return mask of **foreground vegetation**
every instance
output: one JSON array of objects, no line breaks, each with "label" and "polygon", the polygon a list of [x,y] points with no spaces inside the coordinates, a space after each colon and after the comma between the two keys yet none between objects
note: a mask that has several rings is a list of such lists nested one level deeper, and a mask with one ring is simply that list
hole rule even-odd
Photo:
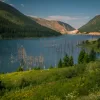
[{"label": "foreground vegetation", "polygon": [[94,61],[96,62],[91,62],[87,64],[80,64],[69,67],[63,68],[57,68],[46,70],[34,70],[21,72],[17,72],[5,74],[1,74],[0,77],[0,100],[99,100],[100,98],[100,61]]},{"label": "foreground vegetation", "polygon": [[86,48],[90,50],[92,49],[96,52],[99,53],[100,51],[100,38],[96,40],[88,40],[84,41],[80,44],[77,46],[80,46],[84,48]]},{"label": "foreground vegetation", "polygon": [[94,96],[95,96],[97,100],[97,92],[99,95],[100,82],[99,84],[100,78],[99,79],[100,69],[100,63],[97,59],[96,61],[96,55],[94,51],[95,50],[91,50],[89,54],[83,49],[80,52],[78,59],[78,64],[76,65],[74,65],[73,57],[71,55],[70,57],[66,54],[64,58],[59,60],[57,68],[53,68],[51,65],[50,69],[46,69],[44,70],[40,68],[34,68],[34,70],[28,71],[24,71],[23,65],[22,63],[22,67],[19,67],[17,71],[18,72],[3,74],[0,75],[0,100],[73,100],[87,98],[86,100],[90,99],[89,95],[93,94],[94,95],[91,100],[94,100]]}]

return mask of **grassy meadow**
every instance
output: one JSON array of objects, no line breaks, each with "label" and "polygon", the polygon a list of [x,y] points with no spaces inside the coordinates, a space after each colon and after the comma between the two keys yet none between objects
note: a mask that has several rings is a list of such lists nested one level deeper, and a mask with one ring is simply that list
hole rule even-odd
[{"label": "grassy meadow", "polygon": [[0,75],[0,89],[1,87],[0,94],[0,100],[100,100],[100,61],[94,61],[96,62],[91,62],[87,64],[81,64],[75,65],[71,67],[61,68],[56,68],[45,70],[34,70],[28,71],[18,72],[3,74]]}]

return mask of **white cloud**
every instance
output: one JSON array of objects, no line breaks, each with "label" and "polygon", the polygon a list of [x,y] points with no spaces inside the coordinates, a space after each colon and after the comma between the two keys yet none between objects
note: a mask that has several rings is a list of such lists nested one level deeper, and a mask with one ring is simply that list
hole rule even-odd
[{"label": "white cloud", "polygon": [[14,7],[16,6],[13,4],[8,4],[10,5]]},{"label": "white cloud", "polygon": [[0,0],[0,1],[5,2],[9,0],[7,0]]},{"label": "white cloud", "polygon": [[83,15],[77,16],[66,16],[56,15],[52,15],[54,16],[49,16],[44,19],[50,20],[54,20],[61,21],[67,23],[71,25],[77,29],[82,26],[82,25],[90,20],[90,17],[88,16],[81,16]]},{"label": "white cloud", "polygon": [[22,7],[24,7],[24,4],[21,4]]},{"label": "white cloud", "polygon": [[72,16],[65,16],[56,15],[52,16],[48,16],[47,18],[44,18],[48,20],[52,20],[65,21],[75,20],[82,19],[88,19],[90,17],[88,16],[82,16],[84,17],[78,16],[79,17],[75,16],[76,17]]},{"label": "white cloud", "polygon": [[53,16],[49,16],[46,18],[44,19],[51,20],[60,20],[58,21],[67,20],[76,20],[78,18],[68,16],[64,16],[57,15]]},{"label": "white cloud", "polygon": [[38,16],[28,15],[27,16],[36,18],[40,18]]},{"label": "white cloud", "polygon": [[0,1],[5,2],[5,0],[0,0]]}]

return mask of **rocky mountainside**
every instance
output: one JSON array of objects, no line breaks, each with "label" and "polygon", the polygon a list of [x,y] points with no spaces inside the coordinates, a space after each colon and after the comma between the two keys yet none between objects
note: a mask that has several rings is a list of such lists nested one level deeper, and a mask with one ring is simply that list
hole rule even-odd
[{"label": "rocky mountainside", "polygon": [[39,24],[43,26],[47,27],[51,29],[61,33],[62,34],[67,34],[72,32],[75,31],[75,28],[74,28],[68,24],[60,21],[50,20],[48,20],[40,18],[30,17]]}]

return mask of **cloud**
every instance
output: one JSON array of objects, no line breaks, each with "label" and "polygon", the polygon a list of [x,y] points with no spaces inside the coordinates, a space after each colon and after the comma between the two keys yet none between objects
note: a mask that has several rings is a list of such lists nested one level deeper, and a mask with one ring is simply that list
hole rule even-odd
[{"label": "cloud", "polygon": [[52,16],[48,16],[47,18],[44,18],[48,20],[52,20],[65,21],[75,20],[82,19],[88,19],[90,17],[88,16],[83,16],[85,17],[77,16],[65,16],[56,15]]},{"label": "cloud", "polygon": [[76,20],[78,18],[67,16],[63,16],[57,15],[55,16],[49,16],[46,18],[44,19],[51,20]]},{"label": "cloud", "polygon": [[5,2],[9,1],[7,0],[0,0],[0,1]]},{"label": "cloud", "polygon": [[22,7],[24,7],[24,4],[21,4]]},{"label": "cloud", "polygon": [[16,6],[13,4],[8,4],[10,5],[14,7]]},{"label": "cloud", "polygon": [[61,21],[67,23],[71,25],[77,29],[83,25],[83,24],[88,22],[90,19],[90,17],[88,16],[83,15],[75,16],[66,16],[56,15],[52,15],[54,16],[49,16],[44,19],[50,20],[54,20]]},{"label": "cloud", "polygon": [[40,18],[38,16],[28,15],[27,16],[35,18]]},{"label": "cloud", "polygon": [[5,0],[0,0],[0,1],[5,2]]}]

